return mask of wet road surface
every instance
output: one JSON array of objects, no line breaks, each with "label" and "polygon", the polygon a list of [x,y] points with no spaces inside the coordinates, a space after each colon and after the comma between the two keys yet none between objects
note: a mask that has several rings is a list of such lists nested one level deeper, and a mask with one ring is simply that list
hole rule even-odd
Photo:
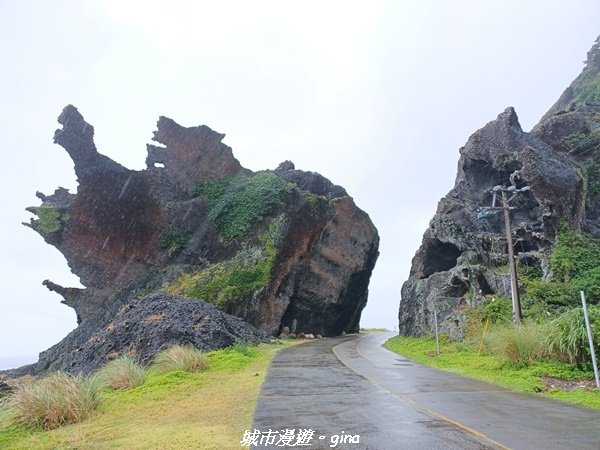
[{"label": "wet road surface", "polygon": [[[274,359],[261,391],[252,426],[263,433],[274,430],[272,445],[265,445],[266,439],[256,448],[298,448],[315,449],[338,448],[353,450],[366,449],[394,450],[401,449],[487,449],[491,448],[600,450],[600,414],[596,411],[572,406],[533,395],[521,394],[419,365],[380,347],[393,333],[375,333],[313,341],[281,351]],[[294,429],[297,437],[299,430],[313,430],[314,434],[309,446],[293,445],[293,440],[280,440],[286,429]],[[356,435],[360,436],[360,443],[356,443]],[[353,444],[349,436],[355,436]]]}]

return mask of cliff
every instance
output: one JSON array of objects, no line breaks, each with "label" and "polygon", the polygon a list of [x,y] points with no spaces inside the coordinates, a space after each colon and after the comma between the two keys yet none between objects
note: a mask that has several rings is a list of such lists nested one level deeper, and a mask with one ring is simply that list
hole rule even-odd
[{"label": "cliff", "polygon": [[439,203],[436,213],[424,235],[422,244],[413,259],[409,279],[403,284],[399,312],[399,329],[401,334],[421,335],[431,332],[434,325],[433,315],[436,310],[443,332],[458,338],[464,334],[465,311],[467,306],[476,306],[485,301],[485,295],[510,295],[510,281],[506,271],[499,269],[508,262],[503,214],[481,209],[492,205],[492,188],[499,186],[519,192],[510,203],[515,254],[520,266],[533,268],[543,274],[546,280],[553,276],[548,269],[548,254],[555,240],[560,223],[564,221],[574,229],[600,236],[600,44],[598,39],[590,51],[582,73],[529,133],[523,131],[513,108],[508,108],[495,119],[473,134],[460,152],[457,175],[454,187]]},{"label": "cliff", "polygon": [[[75,309],[80,326],[62,342],[42,354],[35,370],[68,365],[69,356],[80,350],[126,308],[153,292],[162,291],[197,302],[210,302],[226,314],[241,318],[263,333],[276,335],[286,326],[295,331],[330,336],[358,331],[361,312],[367,301],[369,279],[378,255],[379,234],[367,214],[358,208],[345,190],[316,173],[297,170],[288,160],[274,170],[254,172],[242,167],[229,148],[222,143],[224,136],[204,126],[186,128],[165,117],[159,119],[153,140],[156,144],[147,146],[146,170],[129,170],[98,152],[93,140],[94,129],[73,106],[68,105],[57,120],[63,127],[55,132],[54,141],[65,149],[73,160],[78,186],[76,194],[59,187],[51,196],[37,193],[42,205],[28,208],[36,217],[26,224],[64,255],[72,271],[79,276],[84,289],[64,287],[46,279],[43,284],[63,297],[63,303]],[[159,307],[153,312],[160,317]]]}]

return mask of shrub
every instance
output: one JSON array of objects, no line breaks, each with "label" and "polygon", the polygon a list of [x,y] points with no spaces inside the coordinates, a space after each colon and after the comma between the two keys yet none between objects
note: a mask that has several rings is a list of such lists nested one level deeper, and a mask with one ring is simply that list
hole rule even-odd
[{"label": "shrub", "polygon": [[[582,308],[574,308],[565,312],[547,324],[544,341],[552,357],[558,360],[572,363],[581,366],[589,357],[589,346]],[[596,350],[600,355],[600,347],[599,343],[600,335],[600,306],[589,307],[588,311],[591,324],[594,343]]]},{"label": "shrub", "polygon": [[512,322],[512,300],[507,297],[499,296],[491,296],[479,309],[479,316],[482,323],[488,320],[493,324],[503,324]]},{"label": "shrub", "polygon": [[52,429],[67,424],[79,422],[89,417],[98,405],[100,398],[100,388],[93,378],[82,376],[72,376],[61,372],[57,372],[40,379],[23,384],[12,392],[8,400],[8,407],[14,411],[16,421],[24,425]]},{"label": "shrub", "polygon": [[208,216],[215,224],[223,240],[228,242],[235,238],[247,235],[250,231],[254,223],[263,219],[283,206],[293,191],[294,185],[269,172],[261,172],[249,177],[242,175],[220,180],[207,180],[196,185],[193,190],[193,195],[203,195],[207,200],[209,208]]},{"label": "shrub", "polygon": [[174,371],[196,372],[204,370],[208,368],[209,362],[206,356],[198,349],[190,345],[186,346],[181,345],[177,345],[161,351],[154,357],[154,368],[159,372],[164,373]]},{"label": "shrub", "polygon": [[511,300],[506,297],[498,296],[486,296],[486,301],[478,307],[469,308],[467,312],[467,320],[466,337],[470,339],[481,335],[485,326],[484,324],[489,320],[491,324],[507,324],[512,322],[512,305]]},{"label": "shrub", "polygon": [[101,386],[116,389],[128,389],[136,387],[144,383],[146,378],[146,372],[144,367],[133,358],[127,355],[123,355],[105,364],[95,375],[97,380]]},{"label": "shrub", "polygon": [[600,193],[600,158],[596,157],[591,164],[586,167],[585,172],[587,178],[588,188],[588,192],[592,195],[596,195]]},{"label": "shrub", "polygon": [[558,233],[550,258],[550,266],[556,279],[566,282],[583,275],[589,270],[597,267],[597,263],[600,259],[600,243],[595,239],[588,235],[574,231],[567,224],[563,222]]},{"label": "shrub", "polygon": [[550,266],[553,274],[554,281],[544,281],[532,278],[523,278],[522,281],[526,288],[523,298],[526,307],[537,305],[537,310],[544,309],[551,313],[558,313],[568,308],[579,306],[579,291],[584,289],[591,305],[600,302],[600,268],[597,263],[600,259],[600,241],[591,236],[573,230],[563,221],[558,234],[549,259]]},{"label": "shrub", "polygon": [[158,242],[160,248],[168,250],[170,254],[175,252],[187,244],[187,237],[182,233],[178,232],[176,233],[169,233],[160,238]]},{"label": "shrub", "polygon": [[572,306],[577,300],[577,294],[571,284],[553,281],[549,282],[540,280],[530,280],[525,282],[526,291],[522,297],[524,306],[527,310],[537,304],[545,305],[550,310],[554,312],[565,307]]},{"label": "shrub", "polygon": [[534,324],[528,324],[519,326],[498,328],[491,331],[486,340],[489,349],[492,353],[502,357],[512,364],[519,366],[526,366],[541,359],[546,356],[547,352],[543,339],[543,329],[540,325]]}]

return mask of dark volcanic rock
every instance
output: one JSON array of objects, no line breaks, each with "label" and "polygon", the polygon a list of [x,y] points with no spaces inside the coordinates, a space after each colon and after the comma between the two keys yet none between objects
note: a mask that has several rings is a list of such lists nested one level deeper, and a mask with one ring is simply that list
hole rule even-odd
[{"label": "dark volcanic rock", "polygon": [[301,189],[312,193],[318,195],[326,196],[328,199],[348,196],[346,190],[342,187],[334,184],[329,180],[318,173],[296,170],[294,164],[290,161],[285,161],[279,165],[275,172],[280,177],[295,184]]},{"label": "dark volcanic rock", "polygon": [[[136,299],[154,291],[165,289],[215,303],[225,312],[242,318],[267,334],[278,335],[283,326],[295,324],[304,332],[329,336],[358,331],[361,312],[367,301],[369,279],[378,255],[379,236],[368,215],[357,207],[344,189],[317,173],[297,170],[289,160],[275,170],[255,173],[242,167],[222,140],[224,136],[205,126],[186,128],[165,117],[159,119],[153,139],[161,145],[148,145],[147,169],[139,171],[127,169],[98,152],[93,141],[94,130],[73,106],[67,106],[58,119],[64,127],[55,132],[55,142],[65,148],[73,160],[79,185],[75,195],[60,187],[53,195],[36,194],[43,204],[27,209],[38,217],[27,224],[64,255],[72,271],[79,276],[84,289],[63,287],[47,279],[43,285],[63,296],[63,303],[74,308],[80,325],[64,341],[41,355],[41,361],[28,372],[59,368],[86,371],[93,358],[76,359],[81,349],[98,353],[93,357],[100,361],[108,347],[90,347],[89,343]],[[224,230],[237,220],[244,220],[236,228]]]},{"label": "dark volcanic rock", "polygon": [[598,41],[588,54],[588,63],[582,73],[530,133],[523,132],[513,109],[509,108],[470,137],[466,145],[461,149],[455,186],[439,203],[437,211],[424,235],[423,242],[413,259],[410,278],[403,284],[399,312],[399,329],[402,334],[423,334],[431,332],[434,326],[433,313],[435,307],[443,332],[455,337],[462,337],[465,307],[479,305],[487,294],[510,295],[510,283],[507,275],[500,275],[492,267],[508,263],[503,217],[497,214],[483,218],[479,207],[491,206],[491,188],[498,186],[530,189],[516,196],[511,205],[515,209],[511,211],[515,253],[520,263],[541,268],[546,278],[552,275],[547,270],[548,251],[556,236],[559,222],[564,219],[574,228],[600,235],[600,172],[594,168],[600,165],[600,48]]},{"label": "dark volcanic rock", "polygon": [[148,363],[159,350],[178,344],[185,345],[190,344],[204,351],[226,347],[237,343],[254,344],[265,341],[267,336],[243,320],[220,311],[216,306],[198,300],[175,296],[159,292],[130,302],[123,306],[106,326],[95,330],[86,341],[76,346],[69,343],[74,339],[71,335],[62,342],[40,354],[40,359],[36,367],[36,373],[52,370],[59,370],[71,373],[88,373],[94,371],[108,360],[122,354],[133,354],[140,362]]},{"label": "dark volcanic rock", "polygon": [[12,390],[12,388],[6,383],[2,381],[0,381],[0,399],[3,397],[7,396]]}]

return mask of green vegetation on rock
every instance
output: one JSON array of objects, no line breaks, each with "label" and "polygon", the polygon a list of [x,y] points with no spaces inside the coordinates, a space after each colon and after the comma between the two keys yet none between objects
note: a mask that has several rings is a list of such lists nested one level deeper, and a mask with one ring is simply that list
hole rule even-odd
[{"label": "green vegetation on rock", "polygon": [[224,307],[234,304],[244,308],[248,308],[256,291],[267,286],[275,262],[283,228],[285,224],[285,215],[280,215],[271,222],[266,232],[260,236],[261,246],[256,246],[245,244],[232,258],[210,265],[204,269],[197,272],[184,274],[176,280],[163,288],[166,292],[177,295],[184,295],[188,297],[200,299]]},{"label": "green vegetation on rock", "polygon": [[187,243],[187,237],[184,233],[178,232],[173,233],[169,233],[161,237],[158,242],[159,247],[163,249],[168,250],[169,254],[172,254],[184,247]]},{"label": "green vegetation on rock", "polygon": [[600,74],[596,73],[597,74],[591,73],[585,75],[576,86],[576,93],[574,99],[577,104],[594,103],[600,103]]},{"label": "green vegetation on rock", "polygon": [[274,213],[284,205],[295,188],[293,184],[285,181],[273,173],[267,172],[260,172],[250,176],[240,175],[224,179],[203,181],[194,187],[193,194],[205,196],[209,209],[208,216],[215,224],[222,239],[227,242],[235,238],[247,236],[255,223]]},{"label": "green vegetation on rock", "polygon": [[600,193],[600,157],[598,156],[585,168],[585,172],[587,179],[587,189],[588,193],[592,195],[596,195]]},{"label": "green vegetation on rock", "polygon": [[600,103],[600,39],[596,39],[595,43],[587,54],[586,66],[580,76],[573,82],[572,87],[574,96],[573,99],[577,105],[588,103]]},{"label": "green vegetation on rock", "polygon": [[553,281],[544,281],[539,278],[531,277],[521,279],[525,288],[523,296],[523,307],[528,308],[541,308],[550,314],[554,314],[579,305],[579,291],[583,290],[586,294],[591,305],[600,302],[600,268],[597,263],[600,259],[600,241],[590,236],[573,230],[564,222],[560,229],[550,255],[549,262],[553,277]]},{"label": "green vegetation on rock", "polygon": [[36,223],[38,228],[42,233],[47,234],[55,233],[61,230],[64,223],[68,220],[68,216],[61,214],[57,207],[53,206],[45,205],[35,208],[35,213],[38,217]]}]

